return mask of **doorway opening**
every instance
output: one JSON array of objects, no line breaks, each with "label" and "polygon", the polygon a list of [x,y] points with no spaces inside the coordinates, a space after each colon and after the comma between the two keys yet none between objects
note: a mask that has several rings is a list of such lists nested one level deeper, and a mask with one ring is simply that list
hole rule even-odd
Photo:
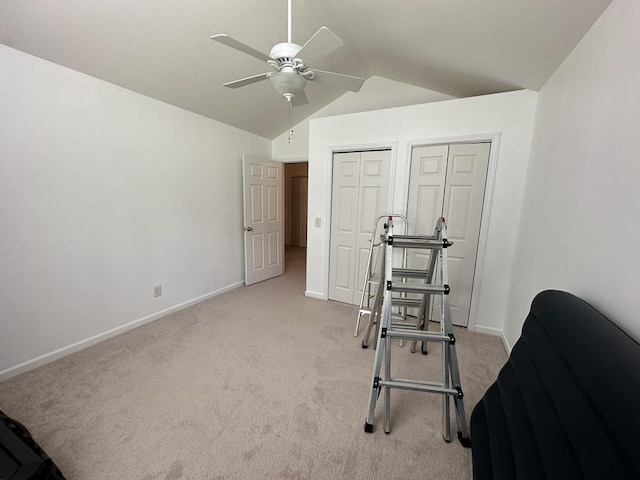
[{"label": "doorway opening", "polygon": [[308,162],[284,163],[284,199],[285,221],[285,270],[292,268],[306,268],[307,227],[308,211],[307,205],[308,197]]}]

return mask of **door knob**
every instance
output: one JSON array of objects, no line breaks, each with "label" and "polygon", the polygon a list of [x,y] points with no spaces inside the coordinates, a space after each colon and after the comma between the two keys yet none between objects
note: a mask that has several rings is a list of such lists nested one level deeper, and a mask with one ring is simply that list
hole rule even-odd
[{"label": "door knob", "polygon": [[249,231],[249,232],[253,230],[253,228],[249,226],[250,227],[245,227],[245,231]]}]

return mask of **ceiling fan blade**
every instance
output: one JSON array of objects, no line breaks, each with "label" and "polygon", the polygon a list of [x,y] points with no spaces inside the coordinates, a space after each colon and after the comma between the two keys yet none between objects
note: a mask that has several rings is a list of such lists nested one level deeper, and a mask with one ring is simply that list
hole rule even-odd
[{"label": "ceiling fan blade", "polygon": [[308,99],[303,89],[300,92],[296,93],[292,100],[292,104],[294,108],[295,107],[308,104]]},{"label": "ceiling fan blade", "polygon": [[231,88],[237,88],[258,82],[262,80],[266,79],[270,76],[272,72],[267,72],[269,73],[264,73],[244,78],[230,82],[224,83],[223,86]]},{"label": "ceiling fan blade", "polygon": [[296,54],[295,57],[301,59],[308,65],[325,56],[337,49],[343,45],[343,40],[326,27],[323,26],[304,44]]},{"label": "ceiling fan blade", "polygon": [[245,44],[230,37],[225,34],[218,34],[210,37],[211,39],[226,45],[237,50],[261,60],[265,62],[271,60],[271,57]]},{"label": "ceiling fan blade", "polygon": [[313,81],[341,89],[348,90],[355,92],[358,92],[364,83],[364,79],[353,76],[313,69],[315,76]]}]

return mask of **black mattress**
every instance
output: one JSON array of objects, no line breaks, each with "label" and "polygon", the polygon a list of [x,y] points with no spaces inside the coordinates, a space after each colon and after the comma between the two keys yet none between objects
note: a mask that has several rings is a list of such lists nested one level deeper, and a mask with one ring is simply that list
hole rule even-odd
[{"label": "black mattress", "polygon": [[640,345],[617,326],[584,301],[568,293],[559,291],[545,291],[535,296],[521,336],[497,379],[474,409],[471,418],[471,431],[473,450],[473,474],[476,479],[640,479]]}]

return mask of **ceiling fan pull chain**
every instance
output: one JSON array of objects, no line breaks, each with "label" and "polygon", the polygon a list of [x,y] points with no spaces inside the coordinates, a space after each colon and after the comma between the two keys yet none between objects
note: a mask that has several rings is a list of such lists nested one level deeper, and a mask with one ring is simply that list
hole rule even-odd
[{"label": "ceiling fan pull chain", "polygon": [[287,141],[287,143],[292,143],[293,139],[294,132],[293,127],[293,107],[292,103],[291,98],[288,98],[289,114],[289,133]]}]

